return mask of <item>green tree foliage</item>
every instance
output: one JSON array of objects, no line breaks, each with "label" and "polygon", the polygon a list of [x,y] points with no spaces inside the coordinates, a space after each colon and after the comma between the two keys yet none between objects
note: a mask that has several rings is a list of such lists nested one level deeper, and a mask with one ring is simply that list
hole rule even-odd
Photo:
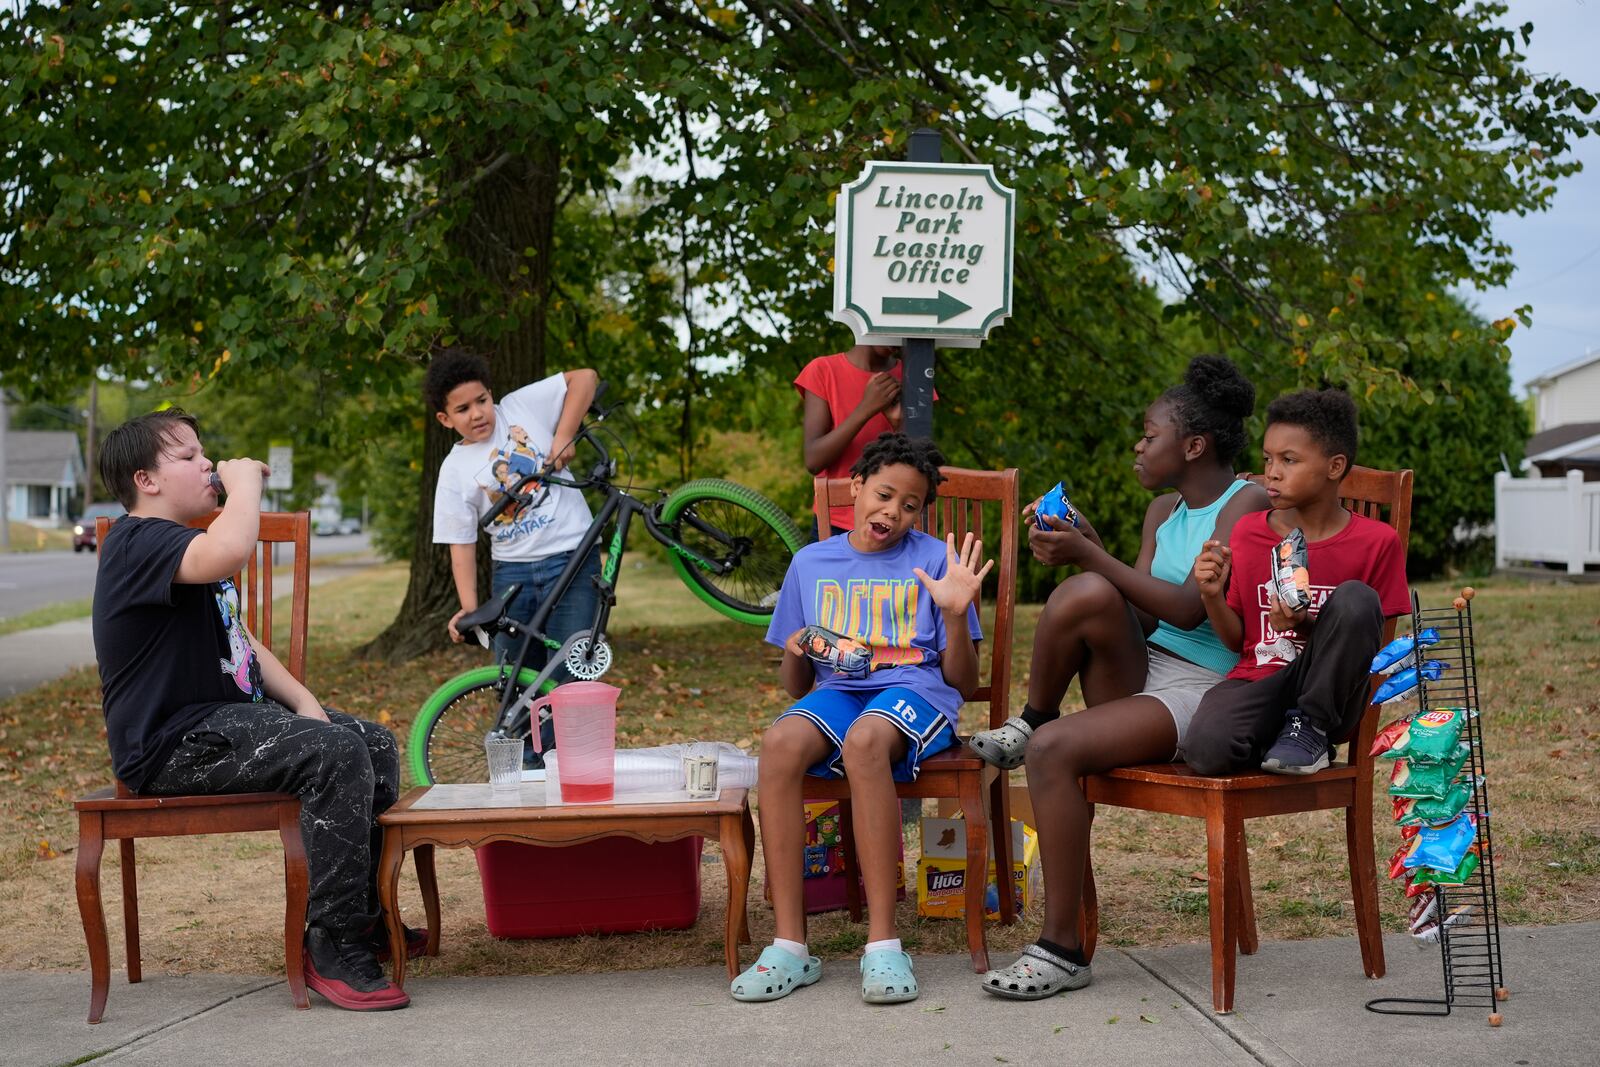
[{"label": "green tree foliage", "polygon": [[798,423],[790,379],[806,359],[849,343],[829,319],[834,191],[869,159],[902,156],[906,130],[928,124],[946,132],[946,159],[990,162],[1019,195],[1016,314],[982,350],[941,358],[938,434],[956,462],[1023,467],[1030,492],[1065,476],[1115,547],[1129,551],[1144,507],[1125,454],[1140,411],[1200,348],[1234,355],[1268,395],[1295,385],[1342,382],[1361,399],[1368,430],[1477,402],[1464,388],[1498,390],[1488,357],[1513,323],[1430,319],[1425,294],[1504,280],[1511,266],[1490,217],[1545,207],[1594,106],[1587,91],[1526,70],[1519,50],[1528,32],[1495,27],[1500,5],[1342,0],[1325,6],[1140,0],[1114,5],[1025,0],[998,3],[471,0],[185,5],[132,0],[113,5],[29,5],[0,15],[0,84],[8,138],[0,181],[0,375],[29,392],[51,393],[101,372],[260,395],[291,375],[367,398],[351,433],[416,434],[389,447],[371,481],[415,502],[412,586],[388,645],[406,652],[436,641],[453,591],[429,535],[433,471],[449,442],[413,398],[418,368],[436,343],[462,341],[489,351],[501,391],[560,366],[593,363],[635,404],[638,452],[682,477],[739,453],[705,449],[716,435]]}]

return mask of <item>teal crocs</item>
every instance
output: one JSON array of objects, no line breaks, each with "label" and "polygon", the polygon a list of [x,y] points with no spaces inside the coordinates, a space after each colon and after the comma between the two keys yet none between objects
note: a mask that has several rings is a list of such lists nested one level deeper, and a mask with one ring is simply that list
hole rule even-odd
[{"label": "teal crocs", "polygon": [[761,954],[755,963],[734,979],[730,986],[730,992],[734,999],[745,1002],[762,1002],[780,999],[801,986],[814,984],[821,977],[821,962],[815,955],[803,959],[775,945],[769,945]]},{"label": "teal crocs", "polygon": [[875,1004],[890,1004],[910,1001],[918,998],[918,986],[912,970],[912,958],[903,951],[879,950],[863,955],[860,964],[862,979],[862,997],[865,1002]]}]

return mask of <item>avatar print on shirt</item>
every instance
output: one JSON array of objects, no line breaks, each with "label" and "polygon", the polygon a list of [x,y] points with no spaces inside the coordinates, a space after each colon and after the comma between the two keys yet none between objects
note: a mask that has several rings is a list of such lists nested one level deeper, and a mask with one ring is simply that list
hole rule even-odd
[{"label": "avatar print on shirt", "polygon": [[[1259,613],[1261,638],[1254,648],[1255,662],[1258,667],[1281,667],[1295,661],[1306,640],[1295,630],[1279,632],[1270,626],[1271,603],[1270,582],[1263,582],[1256,589],[1257,606]],[[1312,584],[1309,588],[1310,602],[1308,612],[1312,617],[1316,616],[1335,588]]]},{"label": "avatar print on shirt", "polygon": [[223,626],[227,633],[230,652],[229,658],[219,660],[221,672],[232,679],[241,692],[253,702],[261,700],[263,695],[257,680],[259,671],[254,670],[254,654],[240,616],[240,602],[237,590],[232,580],[225,578],[219,582],[215,598]]},{"label": "avatar print on shirt", "polygon": [[[511,425],[506,444],[494,454],[486,470],[478,475],[476,482],[488,496],[491,507],[499,503],[507,491],[523,477],[540,472],[546,458],[532,443],[526,430],[521,425]],[[549,514],[535,515],[532,504],[507,509],[494,518],[491,533],[495,541],[508,541],[532,532],[550,523],[553,519]],[[521,492],[531,497],[534,504],[539,502],[544,488],[541,480],[535,479],[523,485]]]},{"label": "avatar print on shirt", "polygon": [[938,663],[938,652],[912,644],[917,632],[918,605],[924,591],[919,579],[880,578],[819,579],[814,586],[814,612],[819,625],[869,646],[871,650],[869,670]]}]

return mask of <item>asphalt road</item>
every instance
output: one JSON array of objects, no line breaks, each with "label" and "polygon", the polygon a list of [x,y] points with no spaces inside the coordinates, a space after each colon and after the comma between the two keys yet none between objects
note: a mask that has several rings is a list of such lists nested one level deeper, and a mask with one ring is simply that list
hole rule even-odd
[{"label": "asphalt road", "polygon": [[[95,557],[87,552],[55,551],[0,554],[0,619],[21,615],[56,603],[86,599],[94,593]],[[368,534],[316,537],[311,538],[312,558],[366,552],[370,545]]]}]

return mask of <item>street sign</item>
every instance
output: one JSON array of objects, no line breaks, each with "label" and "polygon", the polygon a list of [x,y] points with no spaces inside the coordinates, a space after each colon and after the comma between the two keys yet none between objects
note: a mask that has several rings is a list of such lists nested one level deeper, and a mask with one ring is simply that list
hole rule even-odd
[{"label": "street sign", "polygon": [[849,325],[861,344],[892,344],[908,337],[932,337],[942,346],[974,347],[1011,314],[1014,211],[1015,192],[999,183],[990,165],[869,161],[861,177],[841,190],[836,203],[835,299],[832,317]]},{"label": "street sign", "polygon": [[265,489],[286,491],[292,489],[293,464],[293,450],[291,445],[271,444],[269,448],[268,464],[270,471],[265,484]]}]

